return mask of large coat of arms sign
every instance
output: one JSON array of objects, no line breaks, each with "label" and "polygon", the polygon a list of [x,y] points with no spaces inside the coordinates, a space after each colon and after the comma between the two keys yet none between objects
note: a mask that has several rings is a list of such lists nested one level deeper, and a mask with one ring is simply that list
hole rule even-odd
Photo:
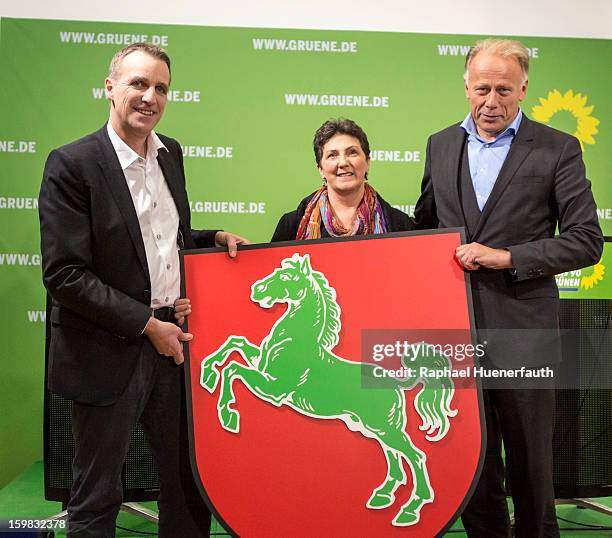
[{"label": "large coat of arms sign", "polygon": [[233,535],[245,536],[434,536],[451,526],[474,485],[484,447],[478,387],[457,373],[470,371],[475,357],[451,352],[471,345],[472,326],[466,277],[452,256],[461,239],[459,231],[428,234],[397,234],[365,240],[305,242],[246,248],[232,261],[224,252],[212,251],[183,254],[184,286],[193,310],[188,327],[194,338],[188,349],[187,376],[192,464],[203,494],[217,517]]}]

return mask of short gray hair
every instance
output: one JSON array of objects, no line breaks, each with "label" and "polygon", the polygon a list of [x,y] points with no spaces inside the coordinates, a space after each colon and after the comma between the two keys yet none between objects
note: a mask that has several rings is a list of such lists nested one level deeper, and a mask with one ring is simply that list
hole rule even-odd
[{"label": "short gray hair", "polygon": [[522,71],[525,80],[527,79],[529,70],[529,54],[527,48],[521,43],[515,40],[490,38],[483,40],[477,41],[470,49],[466,57],[464,73],[464,77],[467,81],[468,69],[471,62],[480,52],[484,52],[504,58],[513,58],[517,60]]},{"label": "short gray hair", "polygon": [[116,53],[113,57],[110,63],[108,75],[109,78],[116,79],[119,73],[121,63],[124,58],[130,54],[137,51],[141,51],[164,62],[167,66],[171,76],[171,64],[170,59],[165,50],[158,46],[142,42],[138,42],[127,46]]}]

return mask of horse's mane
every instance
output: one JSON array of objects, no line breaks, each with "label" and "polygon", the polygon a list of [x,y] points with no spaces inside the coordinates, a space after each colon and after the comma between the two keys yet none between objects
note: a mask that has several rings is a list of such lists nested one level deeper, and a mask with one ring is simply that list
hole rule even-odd
[{"label": "horse's mane", "polygon": [[324,302],[324,309],[322,323],[322,328],[319,341],[326,349],[330,350],[339,342],[339,332],[341,327],[340,318],[340,309],[336,301],[336,294],[335,289],[330,286],[324,274],[318,271],[313,270],[312,275],[321,292]]},{"label": "horse's mane", "polygon": [[[334,288],[330,286],[324,274],[318,271],[313,270],[308,262],[310,270],[309,274],[312,276],[312,284],[315,291],[321,294],[323,308],[321,318],[321,330],[318,340],[324,348],[330,350],[339,342],[339,332],[341,327],[340,316],[340,308],[336,301],[336,292]],[[281,267],[288,268],[300,272],[302,260],[297,253],[292,258],[283,260]],[[309,261],[309,256],[305,254],[305,258]]]}]

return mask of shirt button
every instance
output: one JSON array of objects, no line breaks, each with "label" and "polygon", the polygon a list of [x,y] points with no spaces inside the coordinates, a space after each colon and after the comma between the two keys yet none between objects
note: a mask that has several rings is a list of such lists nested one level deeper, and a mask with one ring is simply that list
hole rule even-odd
[{"label": "shirt button", "polygon": [[161,234],[157,234],[156,237],[156,239],[160,240],[161,238]]},{"label": "shirt button", "polygon": [[153,202],[153,208],[156,208],[157,206],[157,202]]},{"label": "shirt button", "polygon": [[171,267],[171,265],[169,264],[168,265],[167,263],[166,268],[168,271]]},{"label": "shirt button", "polygon": [[165,302],[168,303],[169,301],[169,297],[165,297]]}]

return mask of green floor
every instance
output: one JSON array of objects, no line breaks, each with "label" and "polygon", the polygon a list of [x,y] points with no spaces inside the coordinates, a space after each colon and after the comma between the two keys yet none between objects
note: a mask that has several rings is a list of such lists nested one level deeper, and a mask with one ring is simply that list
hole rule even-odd
[{"label": "green floor", "polygon": [[[38,461],[0,491],[0,520],[20,518],[42,519],[61,512],[61,503],[45,501],[43,497],[43,463]],[[557,513],[560,517],[586,525],[612,527],[612,517],[589,510],[578,509],[574,506],[557,506]],[[156,531],[156,526],[140,518],[122,512],[118,519],[118,525],[130,530],[117,529],[117,537],[149,536]],[[594,537],[612,537],[612,530],[602,530],[592,527],[588,530],[563,521],[559,521],[562,532],[563,537],[579,538]],[[466,537],[465,533],[461,532],[461,526],[459,521],[448,536],[453,537]],[[215,521],[211,530],[211,535],[222,536],[227,536]],[[596,499],[603,504],[612,507],[612,497]],[[148,508],[155,509],[155,503],[144,503]],[[65,536],[65,534],[56,532],[56,536]],[[288,538],[286,537],[268,537],[272,538]]]}]

